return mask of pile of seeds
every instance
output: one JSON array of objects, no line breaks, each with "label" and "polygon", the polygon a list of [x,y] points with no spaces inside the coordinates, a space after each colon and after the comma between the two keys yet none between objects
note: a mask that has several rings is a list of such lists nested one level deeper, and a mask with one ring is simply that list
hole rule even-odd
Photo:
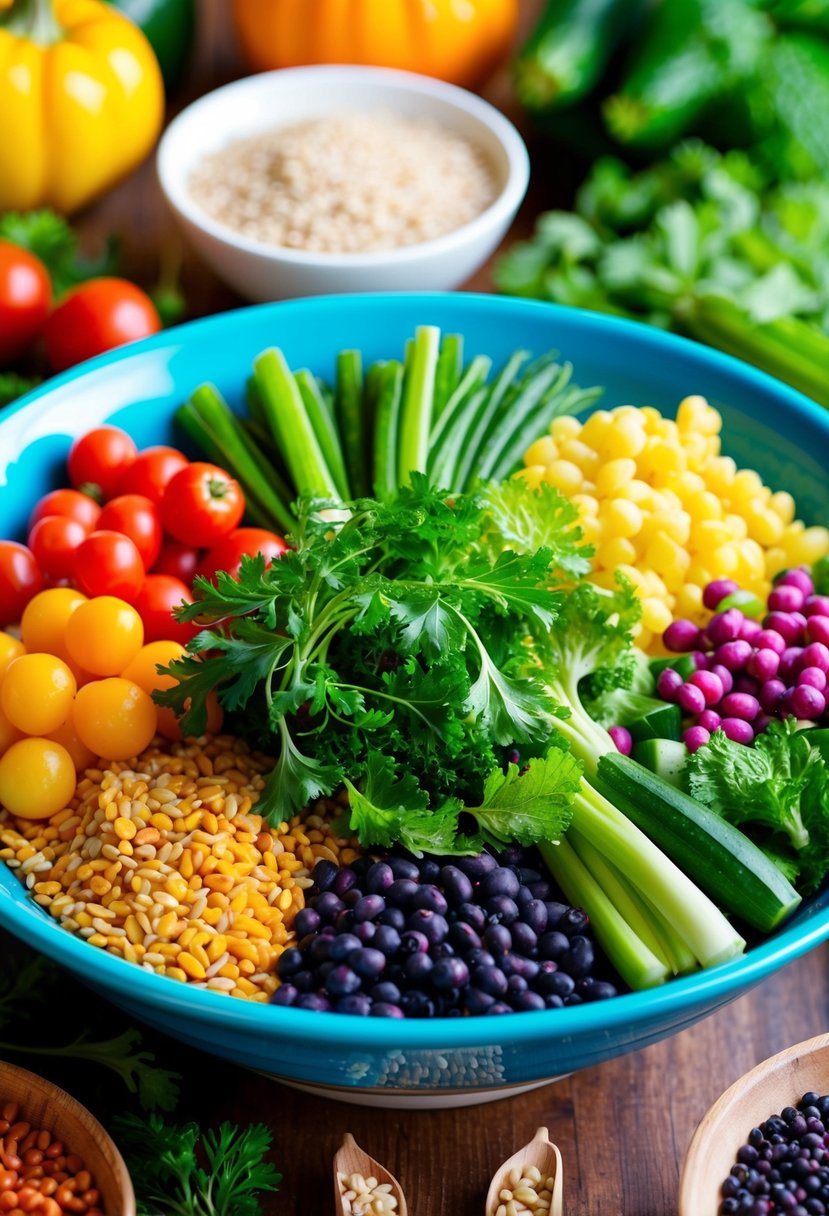
[{"label": "pile of seeds", "polygon": [[360,1173],[345,1174],[341,1172],[338,1176],[343,1204],[343,1210],[353,1216],[388,1216],[399,1208],[391,1183],[379,1183],[375,1177],[364,1178]]},{"label": "pile of seeds", "polygon": [[16,1102],[7,1102],[0,1106],[0,1211],[12,1216],[18,1213],[35,1211],[40,1216],[62,1216],[67,1212],[83,1213],[87,1216],[102,1216],[101,1197],[92,1177],[80,1157],[74,1154],[48,1130],[35,1127],[20,1117],[20,1108]]},{"label": "pile of seeds", "polygon": [[98,947],[159,974],[201,987],[266,1002],[277,988],[276,962],[293,937],[294,919],[312,882],[310,874],[319,859],[334,865],[356,859],[354,844],[333,834],[325,807],[272,828],[253,810],[271,763],[231,737],[219,736],[202,745],[192,742],[149,749],[136,760],[85,771],[70,807],[42,822],[18,821],[0,812],[0,858],[13,868],[35,898],[61,925]]},{"label": "pile of seeds", "polygon": [[329,115],[269,131],[234,143],[202,159],[189,184],[193,199],[213,218],[251,239],[272,245],[317,252],[352,253],[393,249],[436,238],[469,222],[488,207],[497,193],[492,173],[481,152],[463,138],[426,119],[379,113]]},{"label": "pile of seeds", "polygon": [[527,1166],[522,1170],[516,1167],[511,1170],[508,1179],[508,1184],[499,1193],[499,1204],[496,1210],[496,1216],[519,1216],[523,1213],[549,1213],[551,1205],[555,1179],[551,1177],[544,1178],[536,1166]]}]

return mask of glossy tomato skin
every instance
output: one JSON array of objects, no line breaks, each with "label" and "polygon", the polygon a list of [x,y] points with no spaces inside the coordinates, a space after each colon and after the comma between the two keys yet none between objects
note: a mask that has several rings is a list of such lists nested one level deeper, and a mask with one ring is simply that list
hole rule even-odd
[{"label": "glossy tomato skin", "polygon": [[89,597],[105,595],[117,597],[129,603],[134,602],[144,580],[145,572],[140,554],[132,540],[120,533],[97,529],[87,537],[77,550],[73,570],[74,580],[78,588]]},{"label": "glossy tomato skin", "polygon": [[26,546],[12,541],[0,540],[0,628],[18,622],[27,604],[43,587],[43,575],[33,554]]},{"label": "glossy tomato skin", "polygon": [[140,452],[121,480],[120,489],[121,493],[142,495],[150,499],[156,504],[160,504],[167,485],[173,477],[190,463],[187,457],[179,451],[171,447],[161,445],[145,449]]},{"label": "glossy tomato skin", "polygon": [[64,516],[56,515],[43,517],[35,523],[28,535],[28,544],[44,576],[53,581],[71,578],[77,550],[88,535],[86,528],[75,520]]},{"label": "glossy tomato skin", "polygon": [[69,292],[49,316],[44,332],[47,358],[54,371],[64,370],[85,360],[121,345],[159,332],[162,327],[158,313],[149,297],[140,288],[124,279],[114,278],[100,278],[87,281]]},{"label": "glossy tomato skin", "polygon": [[195,462],[176,474],[167,487],[161,506],[162,523],[167,532],[177,540],[201,547],[209,547],[234,529],[241,520],[246,505],[241,487],[228,473],[215,465],[204,462]]},{"label": "glossy tomato skin", "polygon": [[51,283],[45,267],[37,257],[11,242],[0,240],[0,368],[15,361],[27,348],[42,330],[49,314],[52,295]]},{"label": "glossy tomato skin", "polygon": [[101,426],[81,436],[73,442],[67,460],[70,480],[75,488],[83,486],[97,486],[104,501],[114,496],[119,492],[122,477],[137,457],[137,448],[131,437],[119,428],[111,426]]},{"label": "glossy tomato skin", "polygon": [[288,548],[283,539],[268,530],[257,528],[238,528],[222,539],[206,553],[200,562],[196,573],[215,582],[216,571],[224,570],[236,579],[243,556],[255,556],[261,553],[265,558],[267,565],[281,557]]},{"label": "glossy tomato skin", "polygon": [[31,529],[38,521],[47,516],[60,516],[74,520],[82,526],[87,534],[96,527],[101,511],[99,504],[90,496],[73,489],[60,488],[45,495],[37,503],[30,517],[29,525]]},{"label": "glossy tomato skin", "polygon": [[149,498],[138,494],[123,494],[112,499],[104,506],[98,524],[98,529],[120,532],[131,539],[140,553],[145,570],[149,570],[156,561],[162,544],[163,534],[158,508]]},{"label": "glossy tomato skin", "polygon": [[185,645],[200,630],[197,625],[180,622],[173,615],[173,611],[183,603],[193,603],[193,595],[185,583],[169,575],[153,573],[146,577],[134,605],[143,621],[145,643],[160,641],[171,641]]},{"label": "glossy tomato skin", "polygon": [[196,573],[201,557],[201,551],[195,547],[173,540],[165,539],[162,545],[160,553],[153,569],[154,573],[171,575],[190,586]]}]

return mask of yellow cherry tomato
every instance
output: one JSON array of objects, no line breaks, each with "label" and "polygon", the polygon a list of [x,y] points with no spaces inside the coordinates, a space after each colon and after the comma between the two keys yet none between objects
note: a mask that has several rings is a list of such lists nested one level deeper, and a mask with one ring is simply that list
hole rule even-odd
[{"label": "yellow cherry tomato", "polygon": [[45,738],[27,738],[14,743],[0,759],[0,804],[17,817],[25,819],[45,819],[66,808],[71,802],[76,786],[76,773],[71,757],[65,748]]},{"label": "yellow cherry tomato", "polygon": [[[133,681],[151,695],[154,691],[169,688],[177,682],[172,675],[161,675],[156,671],[157,666],[169,666],[173,661],[186,656],[187,652],[182,645],[174,641],[157,641],[144,645],[133,660],[122,672],[122,676]],[[158,722],[158,732],[168,739],[179,740],[183,737],[174,711],[167,706],[156,706]],[[218,733],[223,723],[223,711],[215,693],[211,692],[207,699],[207,732],[213,734]]]},{"label": "yellow cherry tomato", "polygon": [[49,734],[69,718],[77,686],[75,677],[65,662],[56,656],[43,653],[26,653],[13,661],[6,670],[0,690],[0,706],[10,722],[25,734],[37,736]]},{"label": "yellow cherry tomato", "polygon": [[72,615],[66,627],[66,645],[71,659],[87,671],[99,676],[116,676],[133,659],[141,647],[144,639],[144,629],[142,619],[134,608],[121,599],[111,596],[100,596],[89,600]]},{"label": "yellow cherry tomato", "polygon": [[0,756],[13,744],[22,737],[22,733],[8,720],[0,708]]},{"label": "yellow cherry tomato", "polygon": [[0,680],[2,680],[3,673],[11,662],[22,655],[26,652],[26,648],[22,641],[4,631],[0,631]]},{"label": "yellow cherry tomato", "polygon": [[121,760],[131,758],[144,750],[152,740],[157,728],[156,708],[149,695],[132,681],[117,676],[88,683],[78,691],[73,710],[73,724],[80,741],[97,755],[109,760]]},{"label": "yellow cherry tomato", "polygon": [[73,588],[56,588],[46,589],[32,598],[24,610],[21,620],[21,636],[28,652],[42,652],[56,655],[66,661],[69,657],[65,642],[65,634],[68,621],[77,608],[87,601],[87,597]]},{"label": "yellow cherry tomato", "polygon": [[50,732],[48,739],[53,742],[61,745],[69,754],[78,773],[91,766],[97,758],[95,753],[82,742],[78,736],[72,716],[55,731]]}]

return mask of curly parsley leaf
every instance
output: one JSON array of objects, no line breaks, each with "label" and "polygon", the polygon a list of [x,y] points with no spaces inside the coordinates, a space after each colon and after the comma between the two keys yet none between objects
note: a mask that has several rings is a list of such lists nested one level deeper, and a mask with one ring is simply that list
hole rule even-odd
[{"label": "curly parsley leaf", "polygon": [[542,549],[546,551],[550,567],[578,579],[589,573],[593,549],[584,542],[579,522],[578,508],[552,485],[543,482],[538,488],[531,489],[518,477],[498,483],[489,483],[482,489],[482,501],[489,514],[500,545],[517,553],[533,554]]},{"label": "curly parsley leaf", "polygon": [[540,842],[558,840],[569,825],[573,812],[573,799],[581,783],[582,766],[571,753],[558,747],[553,747],[543,756],[531,760],[521,773],[516,764],[510,764],[506,772],[493,770],[486,781],[482,806],[463,808],[475,818],[483,840],[497,849],[513,841],[526,846]]}]

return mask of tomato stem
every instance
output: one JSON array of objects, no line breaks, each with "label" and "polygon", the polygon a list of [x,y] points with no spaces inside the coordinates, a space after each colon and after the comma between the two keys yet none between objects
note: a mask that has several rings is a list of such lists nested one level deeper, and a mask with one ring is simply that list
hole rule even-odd
[{"label": "tomato stem", "polygon": [[55,17],[53,9],[53,0],[13,0],[10,8],[0,16],[0,27],[8,29],[11,33],[42,46],[50,46],[62,40],[64,36],[64,30]]}]

